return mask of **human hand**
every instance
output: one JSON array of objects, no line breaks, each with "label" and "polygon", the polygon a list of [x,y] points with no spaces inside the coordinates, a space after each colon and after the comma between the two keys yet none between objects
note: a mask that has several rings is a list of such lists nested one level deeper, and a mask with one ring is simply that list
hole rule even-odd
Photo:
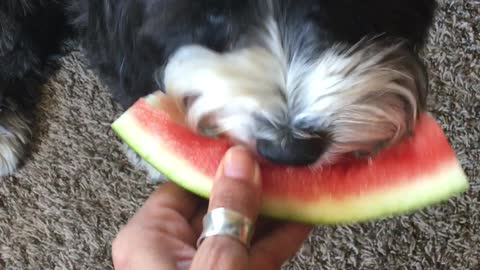
[{"label": "human hand", "polygon": [[167,183],[158,188],[128,223],[119,233],[113,243],[112,251],[113,261],[116,270],[183,270],[187,269],[194,270],[216,269],[229,270],[259,269],[264,270],[280,269],[281,265],[296,253],[308,235],[312,227],[307,225],[275,222],[262,219],[255,223],[256,229],[250,248],[245,247],[239,240],[226,236],[212,236],[205,239],[197,250],[196,242],[202,231],[202,220],[207,211],[221,207],[236,211],[256,222],[261,203],[261,181],[258,166],[250,156],[248,152],[239,147],[233,147],[227,154],[219,167],[208,207],[204,205],[200,199],[172,183]]}]

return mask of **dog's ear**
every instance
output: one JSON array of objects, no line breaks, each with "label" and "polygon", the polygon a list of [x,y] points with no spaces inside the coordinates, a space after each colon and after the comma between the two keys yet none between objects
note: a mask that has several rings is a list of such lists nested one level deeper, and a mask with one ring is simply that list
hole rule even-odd
[{"label": "dog's ear", "polygon": [[394,38],[387,38],[379,41],[379,45],[387,47],[392,44],[396,49],[387,54],[384,61],[393,63],[392,68],[406,74],[408,78],[399,82],[408,88],[416,99],[416,110],[417,114],[414,118],[420,113],[426,109],[428,95],[429,91],[428,72],[426,66],[420,58],[419,55],[419,48],[407,40]]},{"label": "dog's ear", "polygon": [[415,104],[413,108],[411,102],[406,102],[405,110],[407,114],[407,122],[408,130],[412,131],[414,128],[415,120],[418,119],[419,115],[426,110],[429,90],[428,72],[426,66],[419,57],[416,49],[411,45],[404,43],[404,45],[400,47],[398,51],[394,53],[397,60],[397,67],[401,72],[406,74],[409,78],[400,82],[409,89],[415,98]]}]

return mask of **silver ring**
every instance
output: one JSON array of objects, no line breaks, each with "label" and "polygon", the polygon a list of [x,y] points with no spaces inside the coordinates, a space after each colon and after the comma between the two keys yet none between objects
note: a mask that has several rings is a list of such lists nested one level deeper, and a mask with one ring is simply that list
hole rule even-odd
[{"label": "silver ring", "polygon": [[201,235],[197,241],[197,249],[207,237],[219,235],[228,236],[236,239],[248,248],[252,237],[254,228],[251,220],[243,215],[235,211],[224,208],[216,208],[207,213],[203,219],[203,230]]}]

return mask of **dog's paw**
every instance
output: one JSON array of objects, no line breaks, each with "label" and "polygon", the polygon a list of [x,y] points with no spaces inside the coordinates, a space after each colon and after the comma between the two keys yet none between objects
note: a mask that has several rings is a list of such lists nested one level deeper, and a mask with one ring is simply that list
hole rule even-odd
[{"label": "dog's paw", "polygon": [[31,132],[29,126],[30,122],[18,108],[14,102],[8,99],[6,99],[0,109],[0,176],[7,176],[14,173],[25,155],[27,146],[30,140]]},{"label": "dog's paw", "polygon": [[127,144],[123,144],[122,147],[123,152],[126,154],[128,160],[135,168],[144,172],[147,174],[147,180],[152,183],[164,183],[168,181],[167,177],[166,177],[160,172],[143,159],[130,148]]}]

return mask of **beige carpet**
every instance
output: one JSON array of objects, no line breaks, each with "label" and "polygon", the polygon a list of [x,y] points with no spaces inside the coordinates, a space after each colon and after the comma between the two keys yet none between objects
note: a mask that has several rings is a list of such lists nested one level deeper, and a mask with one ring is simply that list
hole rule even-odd
[{"label": "beige carpet", "polygon": [[[132,170],[121,151],[119,142],[108,126],[120,112],[93,74],[86,70],[84,57],[77,50],[63,59],[63,67],[44,88],[32,157],[15,176],[0,180],[0,269],[111,269],[110,243],[117,231],[143,202],[154,186],[146,182],[143,174]],[[447,132],[471,181],[471,190],[463,196],[416,214],[357,226],[318,227],[303,248],[284,269],[448,269],[457,270],[480,269],[480,82],[480,1],[450,1],[441,10],[424,57],[430,68],[432,87],[430,107]]]}]

